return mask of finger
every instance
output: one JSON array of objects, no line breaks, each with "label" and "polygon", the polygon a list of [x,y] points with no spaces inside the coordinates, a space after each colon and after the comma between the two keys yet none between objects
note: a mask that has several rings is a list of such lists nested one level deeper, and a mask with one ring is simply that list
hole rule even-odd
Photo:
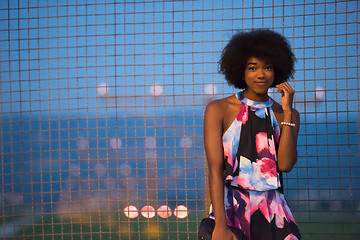
[{"label": "finger", "polygon": [[275,86],[281,86],[287,84],[287,82],[283,82],[277,85]]},{"label": "finger", "polygon": [[295,92],[288,83],[287,83],[283,85],[283,89],[284,93],[289,94],[294,94]]},{"label": "finger", "polygon": [[276,87],[281,90],[285,88],[283,87],[287,86],[285,84],[286,82],[283,83],[280,84],[279,83]]},{"label": "finger", "polygon": [[275,86],[277,87],[277,92],[282,92],[283,88],[283,85],[279,85]]},{"label": "finger", "polygon": [[292,92],[291,87],[287,85],[284,85],[283,88],[284,93],[286,93],[291,94]]},{"label": "finger", "polygon": [[288,82],[286,82],[285,81],[284,86],[289,92],[294,93],[295,91],[294,90]]},{"label": "finger", "polygon": [[286,92],[286,90],[283,85],[281,87],[280,85],[277,89],[277,92],[281,93],[283,97]]}]

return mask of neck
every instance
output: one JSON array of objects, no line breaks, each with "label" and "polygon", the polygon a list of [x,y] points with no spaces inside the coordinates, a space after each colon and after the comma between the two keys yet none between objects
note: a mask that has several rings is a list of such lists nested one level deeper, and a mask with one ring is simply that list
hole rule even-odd
[{"label": "neck", "polygon": [[243,96],[248,99],[253,101],[260,102],[264,102],[269,100],[269,96],[268,96],[267,92],[263,94],[258,94],[254,92],[250,91],[247,89],[246,88],[243,92]]}]

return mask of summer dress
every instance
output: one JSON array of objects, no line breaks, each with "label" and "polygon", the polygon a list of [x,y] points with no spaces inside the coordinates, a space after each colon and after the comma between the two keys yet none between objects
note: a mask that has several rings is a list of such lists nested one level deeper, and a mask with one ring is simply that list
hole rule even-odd
[{"label": "summer dress", "polygon": [[[287,204],[283,194],[282,183],[282,176],[277,167],[277,163],[276,154],[280,137],[280,129],[271,106],[274,102],[272,98],[265,102],[258,102],[247,99],[240,92],[235,95],[242,103],[238,114],[223,136],[225,180],[224,194],[225,208],[228,225],[241,229],[250,240],[280,240],[300,239],[301,236],[293,216]],[[210,207],[210,217],[214,218],[212,207]]]}]

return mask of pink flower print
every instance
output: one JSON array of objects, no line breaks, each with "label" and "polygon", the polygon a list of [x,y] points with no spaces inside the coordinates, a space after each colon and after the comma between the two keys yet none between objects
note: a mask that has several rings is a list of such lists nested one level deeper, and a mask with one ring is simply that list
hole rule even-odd
[{"label": "pink flower print", "polygon": [[271,140],[270,138],[269,145],[269,150],[271,155],[276,156],[275,144],[274,140],[274,136],[273,135]]},{"label": "pink flower print", "polygon": [[298,240],[298,238],[294,235],[292,233],[288,235],[284,240]]},{"label": "pink flower print", "polygon": [[290,209],[287,204],[285,199],[283,197],[283,203],[282,203],[284,207],[284,213],[286,218],[288,222],[293,221],[295,224],[296,222],[292,214]]},{"label": "pink flower print", "polygon": [[279,228],[283,228],[284,226],[284,218],[285,218],[287,222],[293,221],[295,224],[295,219],[294,219],[288,206],[283,196],[283,195],[278,194],[280,195],[273,195],[275,196],[271,199],[270,208],[272,211],[270,215],[272,216],[272,219],[275,215],[275,222],[277,227]]},{"label": "pink flower print", "polygon": [[259,132],[256,136],[256,145],[258,153],[259,153],[264,149],[268,148],[267,139],[267,133],[263,132]]},{"label": "pink flower print", "polygon": [[241,104],[240,110],[238,115],[237,115],[236,119],[243,124],[245,124],[247,122],[248,118],[248,108],[246,104]]},{"label": "pink flower print", "polygon": [[247,189],[252,190],[264,191],[266,190],[273,189],[279,186],[278,181],[278,177],[276,167],[276,162],[268,158],[259,159],[255,162],[252,163],[250,160],[243,156],[240,156],[240,173],[236,180],[237,184],[240,186],[246,187]]},{"label": "pink flower print", "polygon": [[267,158],[264,158],[257,160],[256,165],[258,165],[261,172],[265,178],[272,177],[277,177],[277,172],[276,163],[274,160]]},{"label": "pink flower print", "polygon": [[[269,158],[273,160],[275,160],[275,147],[273,141],[267,138],[267,133],[263,132],[259,132],[256,136],[256,146],[258,154],[260,158]],[[270,149],[269,147],[270,144]]]},{"label": "pink flower print", "polygon": [[282,228],[284,227],[284,223],[285,213],[283,207],[279,204],[277,204],[277,210],[275,210],[276,214],[275,219],[275,223],[278,228]]},{"label": "pink flower print", "polygon": [[249,203],[250,207],[250,215],[251,215],[256,211],[259,209],[268,222],[271,222],[269,208],[266,197],[267,196],[263,195],[267,193],[255,191],[252,193],[251,194],[251,202]]}]

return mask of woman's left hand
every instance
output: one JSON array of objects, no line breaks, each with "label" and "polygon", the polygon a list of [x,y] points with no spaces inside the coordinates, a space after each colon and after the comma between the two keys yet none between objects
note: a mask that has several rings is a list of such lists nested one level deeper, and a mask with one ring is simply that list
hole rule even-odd
[{"label": "woman's left hand", "polygon": [[291,111],[292,107],[293,99],[295,92],[291,86],[286,82],[285,82],[276,86],[277,88],[277,92],[280,92],[282,95],[281,106],[282,104],[283,111]]}]

